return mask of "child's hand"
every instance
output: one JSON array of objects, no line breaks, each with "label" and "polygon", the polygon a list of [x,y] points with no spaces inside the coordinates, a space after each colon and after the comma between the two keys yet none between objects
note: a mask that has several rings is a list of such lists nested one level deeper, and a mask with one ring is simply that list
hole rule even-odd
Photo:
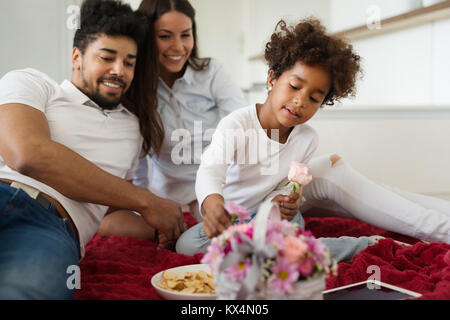
[{"label": "child's hand", "polygon": [[203,228],[205,233],[208,238],[212,238],[219,235],[229,227],[232,225],[230,215],[225,211],[224,206],[224,200],[222,196],[217,194],[212,194],[206,198],[203,202],[202,207],[205,213],[203,224]]},{"label": "child's hand", "polygon": [[290,221],[295,217],[298,212],[300,207],[301,199],[300,195],[297,193],[295,193],[291,195],[281,195],[281,194],[274,197],[272,201],[278,203],[278,204],[280,208],[281,218]]}]

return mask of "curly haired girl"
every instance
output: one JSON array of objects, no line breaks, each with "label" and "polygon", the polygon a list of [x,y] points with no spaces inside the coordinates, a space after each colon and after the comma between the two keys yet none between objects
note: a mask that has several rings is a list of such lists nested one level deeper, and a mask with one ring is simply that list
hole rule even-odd
[{"label": "curly haired girl", "polygon": [[[266,47],[265,56],[269,65],[268,84],[269,95],[263,104],[251,105],[231,113],[219,123],[209,148],[203,153],[200,167],[197,174],[196,189],[197,198],[204,214],[204,222],[195,226],[183,234],[177,242],[177,252],[190,255],[205,251],[210,242],[209,238],[215,237],[231,225],[230,218],[224,207],[225,199],[247,208],[254,217],[260,204],[264,201],[270,199],[280,204],[280,210],[283,218],[305,226],[299,210],[301,201],[299,193],[290,194],[285,188],[290,164],[293,160],[306,163],[310,160],[318,145],[318,137],[314,130],[305,123],[314,116],[320,107],[325,104],[330,104],[353,93],[357,76],[360,70],[360,57],[353,52],[352,46],[339,39],[327,35],[319,20],[307,19],[292,27],[288,27],[284,21],[279,22],[275,31]],[[339,261],[346,260],[375,242],[369,237],[353,238],[348,236],[339,238],[321,238],[331,251],[333,257]],[[266,169],[273,164],[273,170]]]}]

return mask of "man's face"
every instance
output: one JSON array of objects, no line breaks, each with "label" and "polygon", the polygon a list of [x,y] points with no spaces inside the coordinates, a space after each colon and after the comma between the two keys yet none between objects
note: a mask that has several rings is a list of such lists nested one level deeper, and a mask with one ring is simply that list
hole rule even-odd
[{"label": "man's face", "polygon": [[134,72],[138,48],[136,43],[133,39],[123,36],[112,36],[100,35],[96,40],[90,43],[83,54],[78,48],[74,48],[72,62],[74,69],[74,74],[71,81],[86,95],[103,109],[113,109],[120,103],[123,96],[130,86],[134,76]]}]

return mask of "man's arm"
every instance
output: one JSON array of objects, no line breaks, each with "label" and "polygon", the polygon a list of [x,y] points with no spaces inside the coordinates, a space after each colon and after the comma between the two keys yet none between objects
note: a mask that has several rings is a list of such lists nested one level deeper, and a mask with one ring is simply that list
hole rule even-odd
[{"label": "man's arm", "polygon": [[[173,232],[169,237],[178,235],[182,229],[183,223],[181,214],[173,202],[156,196],[144,189],[135,186],[129,182],[108,173],[65,146],[51,140],[49,127],[46,117],[41,111],[22,104],[8,104],[0,106],[0,154],[8,166],[18,172],[41,182],[55,189],[67,197],[76,201],[93,203],[140,212],[150,225],[164,232]],[[164,212],[164,219],[160,219],[158,213]],[[180,227],[173,230],[174,224]]]}]

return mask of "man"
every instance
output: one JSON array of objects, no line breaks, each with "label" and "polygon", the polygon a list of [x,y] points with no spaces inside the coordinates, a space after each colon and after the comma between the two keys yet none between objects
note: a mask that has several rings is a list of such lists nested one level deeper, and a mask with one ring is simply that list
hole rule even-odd
[{"label": "man", "polygon": [[0,80],[0,299],[72,299],[76,293],[68,287],[70,272],[84,254],[84,247],[95,233],[104,215],[117,209],[126,209],[140,213],[147,223],[170,238],[177,238],[185,227],[179,206],[174,202],[157,197],[144,189],[134,186],[131,182],[143,143],[144,123],[141,116],[149,106],[133,104],[133,113],[120,104],[133,79],[139,43],[145,35],[146,20],[120,1],[110,0],[86,0],[81,9],[81,25],[75,36],[72,58],[73,72],[72,79],[59,85],[42,73],[29,69],[10,72]]}]

